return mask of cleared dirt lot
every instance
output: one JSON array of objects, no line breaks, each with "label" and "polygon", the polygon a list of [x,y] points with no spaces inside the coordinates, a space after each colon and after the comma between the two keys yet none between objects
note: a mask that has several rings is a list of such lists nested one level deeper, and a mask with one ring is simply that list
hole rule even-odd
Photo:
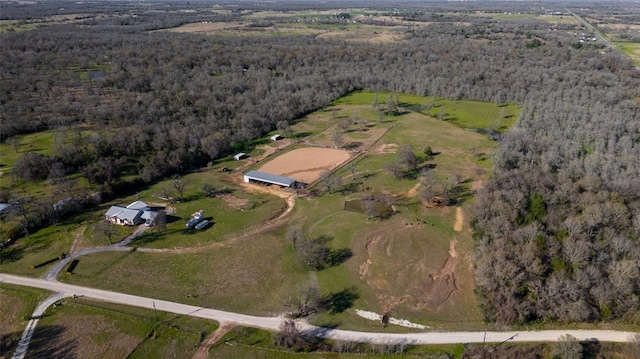
[{"label": "cleared dirt lot", "polygon": [[318,179],[320,175],[323,171],[334,169],[350,159],[350,154],[346,151],[337,149],[325,148],[301,148],[286,153],[268,162],[259,169],[260,171],[294,178],[298,181],[306,183],[311,183]]}]

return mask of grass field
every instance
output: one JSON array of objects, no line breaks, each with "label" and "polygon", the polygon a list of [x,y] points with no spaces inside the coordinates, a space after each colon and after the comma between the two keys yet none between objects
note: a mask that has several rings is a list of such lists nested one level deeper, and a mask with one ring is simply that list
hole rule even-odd
[{"label": "grass field", "polygon": [[523,13],[484,13],[480,14],[474,14],[471,16],[487,17],[499,20],[531,20],[533,19],[545,21],[552,24],[573,24],[577,25],[580,23],[573,16],[567,15],[542,15]]},{"label": "grass field", "polygon": [[[381,324],[356,316],[355,308],[380,313],[391,311],[393,316],[439,329],[486,329],[474,295],[471,257],[472,241],[468,218],[474,186],[480,186],[491,167],[490,157],[497,144],[470,128],[493,126],[503,131],[517,119],[519,107],[404,95],[359,92],[343,97],[324,109],[309,115],[292,125],[293,139],[314,144],[330,145],[330,135],[343,119],[352,119],[352,123],[344,134],[345,143],[358,142],[355,171],[347,165],[338,170],[343,185],[320,196],[298,199],[292,212],[281,220],[273,221],[285,208],[283,200],[265,193],[246,192],[239,185],[242,172],[248,169],[253,160],[222,162],[180,178],[188,184],[183,201],[171,205],[175,211],[166,232],[159,234],[152,227],[131,246],[163,249],[160,253],[135,252],[101,253],[82,257],[72,276],[60,275],[62,281],[220,309],[260,315],[277,315],[290,310],[287,305],[291,297],[315,282],[321,293],[332,304],[331,308],[310,318],[311,322],[361,330],[379,330]],[[173,186],[171,179],[110,203],[82,216],[32,235],[33,243],[21,249],[15,259],[7,259],[1,270],[18,274],[41,275],[48,266],[33,271],[29,267],[73,246],[85,247],[108,244],[93,229],[110,204],[125,205],[139,198],[151,203]],[[395,158],[397,149],[404,144],[411,145],[421,161],[420,166],[428,166],[437,178],[456,184],[458,193],[456,206],[427,209],[416,194],[417,177],[415,173],[396,179],[383,167]],[[324,237],[328,246],[335,250],[350,249],[352,256],[324,270],[309,272],[297,264],[295,250],[284,239],[285,232],[293,224],[301,226],[309,238]],[[344,200],[357,198],[368,193],[386,193],[393,198],[395,213],[390,219],[369,219],[364,214],[344,211]],[[201,209],[216,223],[202,232],[186,232],[183,225],[190,214]],[[371,105],[376,100],[383,110],[388,96],[397,97],[401,115],[382,114]],[[274,144],[265,142],[253,150],[255,154],[272,152]],[[204,196],[201,188],[206,181],[219,193],[213,197]],[[421,150],[428,144],[437,155],[425,160]],[[445,111],[446,116],[429,116],[426,109]],[[218,169],[227,164],[238,171],[222,172]],[[402,327],[391,327],[390,331],[412,331]],[[461,217],[459,229],[454,229],[459,212]]]},{"label": "grass field", "polygon": [[61,305],[48,309],[45,315],[39,322],[29,347],[26,357],[107,358],[190,358],[196,352],[198,343],[217,328],[217,323],[201,319],[177,316],[173,314],[85,300],[68,298],[61,301]]},{"label": "grass field", "polygon": [[614,45],[621,51],[629,57],[636,66],[640,66],[640,43],[626,42],[614,42]]},{"label": "grass field", "polygon": [[4,284],[0,284],[0,357],[8,353],[12,353],[19,340],[31,314],[39,302],[47,296],[47,292],[36,289]]},{"label": "grass field", "polygon": [[178,32],[197,33],[221,36],[279,36],[302,35],[313,35],[322,38],[329,38],[340,39],[350,41],[360,41],[381,42],[400,41],[404,35],[407,26],[378,26],[358,23],[342,24],[300,23],[293,22],[279,23],[275,23],[267,27],[251,27],[249,22],[238,22],[236,23],[198,23],[186,24],[166,31]]}]

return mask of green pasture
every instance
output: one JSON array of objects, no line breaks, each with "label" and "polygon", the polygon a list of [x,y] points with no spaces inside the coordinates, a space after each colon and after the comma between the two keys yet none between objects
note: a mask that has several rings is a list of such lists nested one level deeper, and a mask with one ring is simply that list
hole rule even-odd
[{"label": "green pasture", "polygon": [[284,242],[283,236],[270,232],[264,232],[249,238],[240,240],[231,245],[215,247],[203,252],[183,254],[171,253],[114,252],[89,255],[82,257],[72,276],[60,276],[60,281],[136,294],[144,293],[145,296],[226,310],[262,315],[277,315],[286,310],[285,305],[290,294],[295,292],[296,287],[308,274],[296,265],[294,252]]},{"label": "green pasture", "polygon": [[640,43],[634,42],[614,42],[614,45],[621,51],[631,59],[636,66],[640,66]]},{"label": "green pasture", "polygon": [[[38,277],[44,275],[49,268],[56,263],[62,253],[68,254],[74,240],[74,234],[80,225],[69,222],[67,223],[60,223],[43,229],[19,240],[15,244],[4,249],[0,253],[0,265],[2,272],[12,273],[13,274]],[[103,245],[108,244],[105,242],[98,245]]]},{"label": "green pasture", "polygon": [[30,152],[39,153],[45,155],[53,155],[54,132],[50,131],[45,131],[26,135],[16,136],[12,138],[16,145],[13,145],[7,142],[7,141],[0,143],[0,162],[2,165],[3,173],[6,169],[10,169],[21,155],[26,152]]},{"label": "green pasture", "polygon": [[196,352],[198,344],[210,333],[217,329],[217,323],[203,319],[181,316],[174,314],[81,299],[66,298],[61,301],[59,306],[49,308],[36,329],[27,356],[38,357],[43,354],[59,354],[63,357],[138,358],[190,357]]},{"label": "green pasture", "polygon": [[[376,330],[378,324],[356,316],[355,308],[382,313],[386,304],[420,282],[408,263],[420,261],[436,272],[443,264],[453,238],[462,257],[471,253],[472,243],[469,230],[454,233],[455,207],[426,209],[417,195],[407,195],[418,184],[417,171],[396,179],[383,167],[394,160],[398,146],[410,144],[421,161],[419,167],[427,165],[442,182],[455,177],[462,192],[458,205],[469,206],[471,182],[483,179],[491,165],[489,159],[497,143],[466,127],[485,127],[506,106],[514,122],[519,107],[446,100],[400,94],[377,94],[379,107],[384,108],[387,96],[397,97],[402,114],[380,116],[372,105],[376,96],[373,92],[356,92],[337,100],[329,106],[292,124],[293,139],[308,139],[313,142],[328,138],[341,119],[346,117],[363,119],[361,124],[351,126],[345,136],[348,141],[371,141],[381,135],[376,144],[355,160],[356,177],[347,165],[336,172],[342,178],[342,186],[320,196],[297,199],[294,210],[280,222],[261,228],[264,223],[280,214],[285,208],[284,200],[265,194],[244,192],[237,184],[241,172],[221,173],[221,166],[236,168],[244,161],[217,161],[211,167],[180,177],[185,185],[184,199],[171,205],[175,211],[163,233],[152,227],[131,244],[132,248],[163,249],[157,253],[139,251],[95,254],[81,257],[73,275],[60,274],[61,281],[226,310],[262,315],[277,315],[291,310],[286,306],[291,296],[315,282],[325,298],[344,296],[348,299],[343,307],[318,314],[309,319],[315,323],[362,330]],[[178,197],[172,178],[140,189],[138,193],[116,199],[65,223],[31,234],[34,242],[23,250],[21,257],[7,260],[1,270],[17,274],[42,275],[50,265],[32,271],[28,266],[46,261],[54,254],[69,250],[78,236],[86,246],[106,245],[106,240],[95,227],[110,205],[126,205],[138,199],[148,203],[165,202],[158,197]],[[484,327],[473,293],[472,273],[468,263],[461,261],[457,268],[460,292],[450,304],[439,310],[417,310],[411,306],[394,305],[394,316],[437,328],[459,328],[478,329]],[[324,237],[328,247],[335,251],[350,248],[353,256],[322,270],[309,272],[297,264],[295,249],[283,238],[291,225],[301,226],[310,238]],[[394,197],[395,214],[390,219],[368,219],[365,214],[344,211],[344,200],[361,198],[365,193],[387,193]],[[184,224],[192,213],[201,209],[215,224],[202,231],[186,231]],[[377,236],[383,238],[385,246],[398,255],[387,257],[383,248],[371,253],[366,252],[367,242]],[[442,120],[421,111],[432,102],[447,111],[449,118]],[[372,260],[369,277],[360,276],[360,268],[369,255]],[[204,195],[202,188],[206,182],[221,196],[209,197]],[[387,276],[385,286],[373,288],[372,280]],[[422,151],[428,144],[437,155],[426,159]],[[118,227],[118,239],[134,229],[128,227]],[[238,208],[224,200],[225,195],[243,204]],[[193,252],[183,252],[190,247],[200,248]],[[393,331],[411,331],[394,326]],[[256,145],[269,143],[262,139]]]},{"label": "green pasture", "polygon": [[13,32],[26,31],[36,29],[39,25],[32,23],[20,22],[8,20],[2,20],[0,23],[0,33]]}]

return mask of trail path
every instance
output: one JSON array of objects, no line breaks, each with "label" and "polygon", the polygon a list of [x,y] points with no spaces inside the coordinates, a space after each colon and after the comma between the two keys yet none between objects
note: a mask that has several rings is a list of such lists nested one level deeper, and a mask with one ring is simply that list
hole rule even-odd
[{"label": "trail path", "polygon": [[[472,332],[431,332],[409,333],[387,333],[361,332],[317,327],[301,321],[296,321],[296,326],[300,330],[316,336],[334,340],[380,344],[403,344],[407,345],[500,342],[508,340],[516,342],[551,342],[558,341],[561,335],[569,334],[581,341],[596,339],[602,342],[632,342],[636,333],[632,332],[605,330],[576,330],[570,329],[562,330],[487,332],[482,331]],[[217,310],[133,295],[66,284],[58,282],[12,275],[1,273],[0,282],[39,288],[61,293],[66,296],[78,295],[114,303],[151,309],[214,320],[223,323],[229,323],[274,331],[278,331],[282,324],[286,319],[282,317],[260,317]]]},{"label": "trail path", "polygon": [[461,232],[463,227],[463,225],[464,215],[461,207],[456,207],[456,217],[453,229],[457,232]]},{"label": "trail path", "polygon": [[192,358],[193,359],[209,359],[209,349],[221,339],[228,332],[236,326],[232,323],[227,322],[223,323],[222,322],[220,327],[209,335],[200,345],[199,343],[198,349]]}]

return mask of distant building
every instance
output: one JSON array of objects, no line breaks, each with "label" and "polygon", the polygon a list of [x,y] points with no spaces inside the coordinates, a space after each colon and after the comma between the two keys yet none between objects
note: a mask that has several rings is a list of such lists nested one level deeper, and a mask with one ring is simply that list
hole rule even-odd
[{"label": "distant building", "polygon": [[295,179],[283,176],[266,173],[252,170],[248,172],[244,175],[244,182],[250,183],[255,182],[271,184],[275,184],[284,187],[293,187],[297,181]]},{"label": "distant building", "polygon": [[239,153],[233,156],[234,160],[240,160],[247,157],[246,153]]},{"label": "distant building", "polygon": [[281,134],[277,134],[272,136],[269,138],[273,141],[277,141],[283,139],[283,136],[279,135]]}]

